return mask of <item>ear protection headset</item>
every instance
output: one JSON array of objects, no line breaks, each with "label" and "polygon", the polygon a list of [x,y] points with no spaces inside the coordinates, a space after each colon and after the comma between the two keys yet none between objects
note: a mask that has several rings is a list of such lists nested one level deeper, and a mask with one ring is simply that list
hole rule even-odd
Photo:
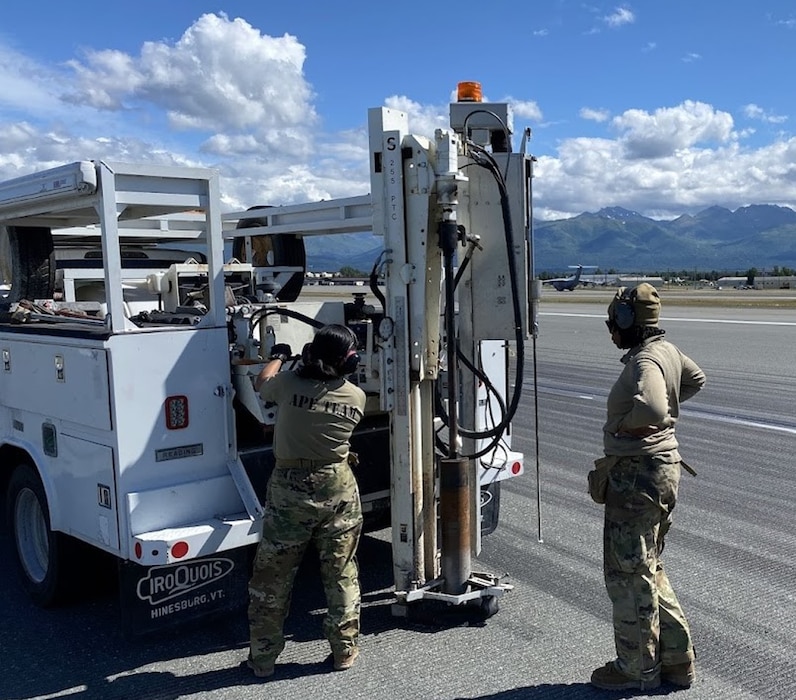
[{"label": "ear protection headset", "polygon": [[343,358],[339,367],[340,376],[346,376],[352,374],[357,368],[360,363],[361,358],[357,351],[358,342],[358,338],[351,328],[345,326],[349,332],[351,337],[351,346],[347,353]]},{"label": "ear protection headset", "polygon": [[635,323],[635,312],[634,303],[636,299],[636,289],[629,290],[625,289],[619,298],[615,300],[613,312],[614,316],[614,321],[617,327],[623,330],[631,328]]}]

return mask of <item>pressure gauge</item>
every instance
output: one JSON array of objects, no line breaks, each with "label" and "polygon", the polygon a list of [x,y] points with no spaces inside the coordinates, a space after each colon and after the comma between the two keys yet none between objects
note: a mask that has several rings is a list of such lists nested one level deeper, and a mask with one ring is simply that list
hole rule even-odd
[{"label": "pressure gauge", "polygon": [[394,320],[390,317],[386,316],[381,319],[378,325],[377,334],[383,340],[387,340],[392,337],[394,330]]}]

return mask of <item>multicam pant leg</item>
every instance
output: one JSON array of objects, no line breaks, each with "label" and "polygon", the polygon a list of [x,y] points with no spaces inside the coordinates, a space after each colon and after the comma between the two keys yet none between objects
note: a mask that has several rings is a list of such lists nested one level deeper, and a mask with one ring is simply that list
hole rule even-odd
[{"label": "multicam pant leg", "polygon": [[356,480],[348,464],[338,464],[312,470],[302,468],[274,470],[268,485],[262,536],[255,559],[253,574],[249,583],[250,601],[249,609],[250,651],[252,662],[262,667],[272,663],[285,647],[283,624],[289,608],[292,585],[308,543],[313,540],[319,553],[322,577],[328,604],[328,612],[324,622],[324,630],[334,652],[343,654],[357,643],[360,617],[360,592],[355,554],[362,526],[362,512]]},{"label": "multicam pant leg", "polygon": [[695,657],[689,625],[665,571],[660,555],[664,547],[664,537],[670,526],[671,522],[671,517],[660,528],[658,550],[659,554],[658,567],[656,571],[656,585],[658,592],[660,633],[659,638],[659,648],[660,660],[663,665],[669,666],[693,661]]},{"label": "multicam pant leg", "polygon": [[319,554],[321,575],[327,600],[328,610],[323,626],[324,632],[335,655],[344,656],[357,645],[360,628],[360,611],[361,599],[358,567],[355,555],[361,533],[363,517],[357,484],[354,476],[347,464],[335,465],[335,476],[327,482],[336,486],[333,491],[318,487],[317,497],[325,503],[326,516],[316,529],[313,539]]},{"label": "multicam pant leg", "polygon": [[266,667],[274,662],[285,646],[283,631],[284,621],[288,613],[293,582],[311,536],[314,525],[314,508],[305,508],[307,485],[301,484],[308,474],[305,470],[274,470],[268,484],[264,512],[262,537],[258,546],[249,587],[250,601],[248,611],[250,634],[250,658],[257,667]]},{"label": "multicam pant leg", "polygon": [[671,514],[676,502],[680,471],[679,463],[670,464],[641,456],[622,458],[611,468],[606,501],[604,536],[604,569],[606,588],[613,605],[613,618],[618,668],[629,676],[639,678],[657,673],[662,660],[669,664],[680,663],[693,659],[693,650],[688,625],[664,570],[660,557],[664,544],[664,536],[670,525]]}]

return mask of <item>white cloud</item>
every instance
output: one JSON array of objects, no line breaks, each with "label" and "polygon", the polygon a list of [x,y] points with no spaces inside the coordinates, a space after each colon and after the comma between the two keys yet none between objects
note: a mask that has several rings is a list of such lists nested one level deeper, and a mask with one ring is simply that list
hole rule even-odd
[{"label": "white cloud", "polygon": [[595,109],[584,107],[579,112],[579,116],[584,119],[601,123],[607,121],[610,117],[610,112],[605,109]]},{"label": "white cloud", "polygon": [[[540,218],[560,218],[616,205],[659,218],[671,218],[718,204],[733,209],[749,203],[770,203],[794,207],[794,184],[796,180],[796,138],[784,139],[758,149],[743,149],[732,129],[731,117],[706,105],[685,102],[677,107],[659,110],[652,114],[631,110],[613,120],[629,131],[618,139],[582,138],[568,139],[561,143],[555,156],[539,156],[535,171],[535,215]],[[651,154],[629,153],[627,138],[642,139]],[[657,150],[651,146],[667,145]]]},{"label": "white cloud", "polygon": [[543,118],[542,111],[536,101],[525,101],[515,100],[510,97],[505,100],[511,104],[514,115],[519,118],[532,120],[539,123]]},{"label": "white cloud", "polygon": [[41,129],[27,122],[0,124],[0,180],[27,174],[33,170],[41,170],[58,166],[81,159],[103,159],[127,162],[195,166],[202,165],[199,161],[150,143],[127,137],[90,137],[78,136],[63,128]]},{"label": "white cloud", "polygon": [[59,111],[61,107],[57,94],[61,80],[56,72],[38,63],[32,59],[0,44],[0,108],[26,113],[34,112],[51,115]]},{"label": "white cloud", "polygon": [[788,118],[787,116],[779,115],[775,115],[765,111],[764,109],[753,103],[751,103],[744,106],[743,111],[744,114],[747,118],[762,121],[766,123],[779,124],[786,122]]},{"label": "white cloud", "polygon": [[691,52],[686,54],[681,60],[686,63],[689,63],[701,60],[702,56],[700,54]]},{"label": "white cloud", "polygon": [[689,100],[674,108],[661,108],[652,113],[636,109],[629,110],[613,119],[612,124],[621,133],[620,142],[624,148],[628,158],[655,158],[668,156],[683,148],[687,148],[699,143],[724,143],[734,138],[732,117],[729,113],[718,111],[704,103]]},{"label": "white cloud", "polygon": [[78,82],[63,98],[75,104],[88,104],[98,109],[117,110],[148,106],[165,110],[173,128],[212,131],[253,130],[260,133],[294,129],[298,124],[307,127],[315,122],[316,115],[311,102],[312,91],[302,75],[306,49],[292,36],[272,37],[262,34],[243,19],[230,20],[223,14],[204,14],[174,43],[146,42],[137,57],[113,50],[97,51],[87,50],[82,61],[69,61]]},{"label": "white cloud", "polygon": [[627,7],[618,7],[609,15],[603,17],[603,21],[610,27],[617,27],[635,22],[635,14]]}]

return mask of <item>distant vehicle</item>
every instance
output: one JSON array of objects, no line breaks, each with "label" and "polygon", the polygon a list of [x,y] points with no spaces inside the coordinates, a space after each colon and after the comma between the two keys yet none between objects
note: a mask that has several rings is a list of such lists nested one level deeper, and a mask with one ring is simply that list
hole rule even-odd
[{"label": "distant vehicle", "polygon": [[559,278],[542,281],[546,285],[551,285],[558,291],[573,291],[581,282],[581,274],[584,267],[595,267],[593,266],[588,266],[578,265],[569,267],[576,268],[577,272],[573,275],[565,278]]}]

